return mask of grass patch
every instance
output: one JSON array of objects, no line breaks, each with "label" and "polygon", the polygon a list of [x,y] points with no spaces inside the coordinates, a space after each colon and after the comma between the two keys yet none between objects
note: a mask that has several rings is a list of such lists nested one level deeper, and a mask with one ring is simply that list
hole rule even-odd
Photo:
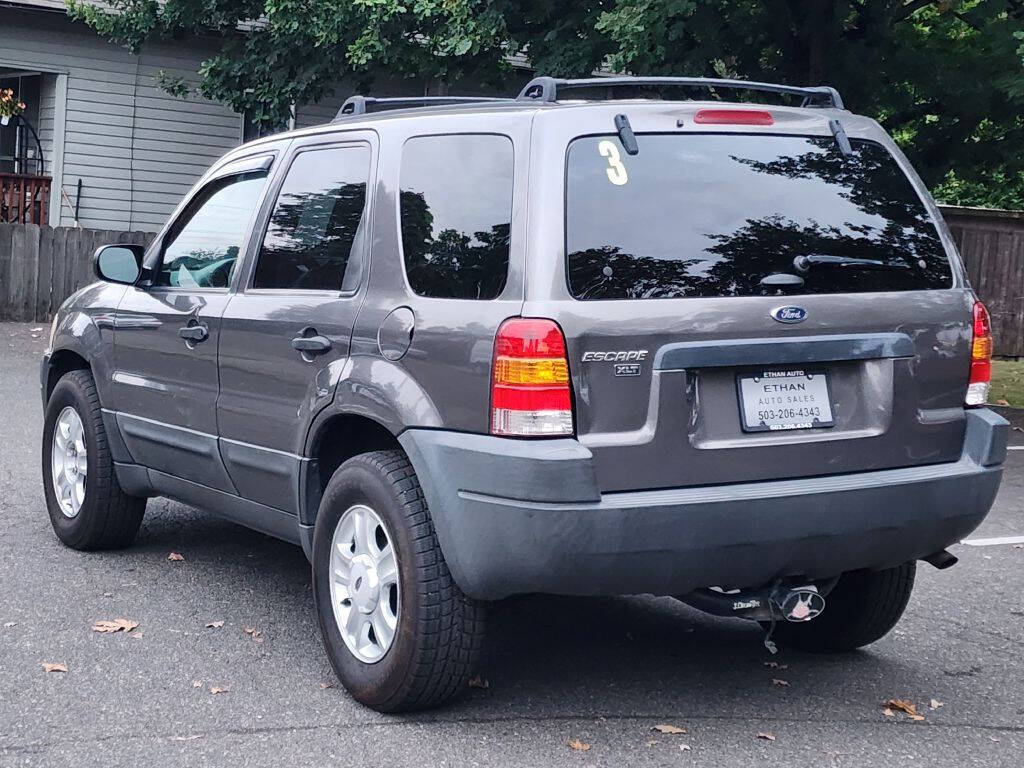
[{"label": "grass patch", "polygon": [[989,402],[993,404],[1004,404],[1000,401],[1018,408],[1024,408],[1024,361],[994,360],[993,365],[992,385]]}]

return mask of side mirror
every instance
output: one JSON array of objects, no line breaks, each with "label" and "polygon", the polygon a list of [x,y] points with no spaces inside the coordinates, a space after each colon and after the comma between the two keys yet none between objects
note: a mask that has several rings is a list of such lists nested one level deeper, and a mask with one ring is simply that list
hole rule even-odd
[{"label": "side mirror", "polygon": [[99,279],[109,282],[119,284],[132,285],[137,282],[142,272],[142,262],[144,251],[143,246],[132,244],[108,245],[99,247],[94,253],[93,262],[94,272]]}]

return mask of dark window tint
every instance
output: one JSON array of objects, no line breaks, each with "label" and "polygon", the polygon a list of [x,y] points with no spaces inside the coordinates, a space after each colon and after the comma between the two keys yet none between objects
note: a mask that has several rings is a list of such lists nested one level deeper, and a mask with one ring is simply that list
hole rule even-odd
[{"label": "dark window tint", "polygon": [[261,171],[216,180],[205,187],[173,226],[163,252],[161,268],[155,285],[187,288],[227,287],[233,274],[249,223],[266,179],[266,173]]},{"label": "dark window tint", "polygon": [[[576,139],[569,148],[567,188],[567,260],[570,292],[579,299],[649,298],[867,292],[942,288],[951,285],[950,265],[934,223],[913,187],[887,150],[873,141],[853,140],[854,156],[844,157],[831,137],[676,134],[638,136],[639,154],[628,156],[614,136]],[[780,273],[794,285],[762,284],[763,278]],[[849,263],[852,258],[871,263]]]},{"label": "dark window tint", "polygon": [[253,282],[255,288],[297,289],[338,291],[351,286],[345,285],[346,270],[358,237],[365,207],[370,158],[370,149],[364,145],[303,152],[292,163],[273,210],[260,253]]},{"label": "dark window tint", "polygon": [[469,299],[493,299],[504,289],[508,269],[513,180],[513,150],[510,138],[493,135],[451,135],[413,138],[406,143],[403,153],[400,182],[401,232],[406,270],[410,284],[416,293],[427,296]]}]

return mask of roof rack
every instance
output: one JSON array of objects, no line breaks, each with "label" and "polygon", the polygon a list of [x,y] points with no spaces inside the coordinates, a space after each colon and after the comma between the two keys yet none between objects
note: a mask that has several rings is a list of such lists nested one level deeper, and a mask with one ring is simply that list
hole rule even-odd
[{"label": "roof rack", "polygon": [[518,96],[518,100],[556,102],[561,91],[588,88],[612,88],[622,86],[667,86],[758,91],[803,96],[802,106],[845,109],[842,98],[836,89],[830,86],[798,87],[759,82],[729,79],[685,77],[603,77],[572,79],[563,79],[543,76],[534,78],[526,85]]},{"label": "roof rack", "polygon": [[336,116],[336,120],[350,116],[385,110],[427,106],[438,106],[479,102],[512,101],[516,99],[493,97],[467,97],[445,96],[399,97],[378,98],[367,96],[355,95],[346,99]]}]

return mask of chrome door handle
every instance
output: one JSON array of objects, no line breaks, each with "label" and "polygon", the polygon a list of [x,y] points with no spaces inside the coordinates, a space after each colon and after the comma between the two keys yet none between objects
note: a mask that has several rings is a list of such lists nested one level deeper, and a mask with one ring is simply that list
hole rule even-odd
[{"label": "chrome door handle", "polygon": [[183,326],[178,329],[178,334],[181,338],[194,343],[198,343],[206,340],[209,336],[208,330],[206,326],[199,324]]},{"label": "chrome door handle", "polygon": [[319,353],[329,351],[332,347],[332,341],[323,335],[314,335],[312,336],[299,336],[291,340],[291,345],[295,350],[306,353]]}]

